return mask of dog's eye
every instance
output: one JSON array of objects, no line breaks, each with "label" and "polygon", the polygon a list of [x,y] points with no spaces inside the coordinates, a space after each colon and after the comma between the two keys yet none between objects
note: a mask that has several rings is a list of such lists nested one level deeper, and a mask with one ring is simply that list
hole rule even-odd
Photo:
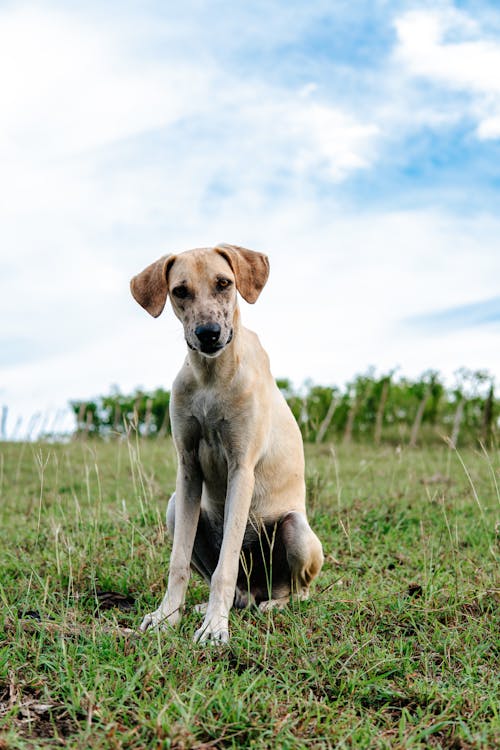
[{"label": "dog's eye", "polygon": [[172,291],[173,296],[174,296],[179,299],[185,299],[188,295],[188,290],[186,286],[182,285],[175,287]]},{"label": "dog's eye", "polygon": [[226,289],[230,286],[232,282],[228,279],[222,277],[217,280],[217,289],[221,291]]}]

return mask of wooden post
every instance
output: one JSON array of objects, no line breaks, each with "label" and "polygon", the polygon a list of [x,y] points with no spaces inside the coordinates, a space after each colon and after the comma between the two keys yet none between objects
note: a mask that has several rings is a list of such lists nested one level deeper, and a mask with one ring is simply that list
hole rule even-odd
[{"label": "wooden post", "polygon": [[383,420],[385,408],[388,396],[390,383],[390,376],[384,380],[377,410],[375,426],[374,439],[376,445],[380,445],[382,434]]},{"label": "wooden post", "polygon": [[134,404],[133,411],[133,415],[132,419],[131,424],[133,430],[140,434],[140,410],[139,412],[140,401],[139,397],[137,397]]},{"label": "wooden post", "polygon": [[430,397],[430,391],[427,392],[422,399],[419,405],[412,428],[410,438],[409,447],[413,448],[416,447],[419,432],[425,408]]},{"label": "wooden post", "polygon": [[352,403],[349,411],[344,434],[343,439],[343,443],[350,443],[352,439],[353,430],[355,417],[358,410],[359,404],[358,400],[359,399],[355,398]]},{"label": "wooden post", "polygon": [[492,382],[489,390],[488,395],[485,401],[483,414],[482,433],[482,442],[485,447],[491,445],[494,404],[494,387]]},{"label": "wooden post", "polygon": [[455,413],[450,444],[450,449],[456,449],[460,430],[461,423],[463,418],[465,405],[465,399],[462,395],[459,402]]},{"label": "wooden post", "polygon": [[93,422],[93,414],[91,409],[88,409],[86,413],[85,426],[85,436],[88,437],[90,433]]},{"label": "wooden post", "polygon": [[151,429],[151,422],[152,414],[153,400],[149,397],[146,402],[145,416],[144,425],[144,432],[145,436],[150,435]]},{"label": "wooden post", "polygon": [[316,444],[320,444],[323,440],[333,418],[336,409],[337,403],[336,399],[334,399],[332,393],[332,398],[327,411],[326,415],[319,428],[315,440]]},{"label": "wooden post", "polygon": [[78,425],[78,430],[84,431],[85,414],[86,410],[86,405],[83,401],[80,405],[78,413],[77,421]]},{"label": "wooden post", "polygon": [[158,436],[164,436],[168,433],[170,422],[169,408],[167,407],[165,411],[165,413],[163,421],[161,426],[158,432]]},{"label": "wooden post", "polygon": [[6,438],[6,424],[8,412],[8,408],[6,405],[2,406],[2,410],[0,428],[0,439],[5,440]]},{"label": "wooden post", "polygon": [[121,416],[121,409],[120,404],[116,400],[114,407],[114,415],[113,428],[116,432],[120,432]]}]

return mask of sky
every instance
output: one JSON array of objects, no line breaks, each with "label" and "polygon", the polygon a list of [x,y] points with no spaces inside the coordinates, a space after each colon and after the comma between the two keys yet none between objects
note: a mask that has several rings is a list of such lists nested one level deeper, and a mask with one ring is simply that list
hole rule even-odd
[{"label": "sky", "polygon": [[259,333],[276,377],[289,377],[298,388],[304,381],[341,385],[371,367],[382,375],[394,369],[412,378],[432,367],[452,383],[457,368],[485,369],[500,378],[500,7],[493,1],[308,0],[235,2],[201,0],[128,2],[37,2],[0,2],[0,407],[7,407],[4,434],[20,438],[38,429],[69,429],[73,421],[67,403],[106,394],[115,386],[128,393],[137,388],[169,387],[186,354],[181,327],[169,308],[155,321],[136,304],[129,293],[129,278],[163,254],[227,241],[269,254],[270,280],[254,307],[241,300],[243,323]]}]

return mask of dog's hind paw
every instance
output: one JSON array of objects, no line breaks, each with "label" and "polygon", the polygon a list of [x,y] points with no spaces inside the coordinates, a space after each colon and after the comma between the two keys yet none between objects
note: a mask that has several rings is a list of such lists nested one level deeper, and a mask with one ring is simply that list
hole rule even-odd
[{"label": "dog's hind paw", "polygon": [[280,610],[284,609],[288,606],[289,602],[289,596],[277,599],[273,599],[265,600],[259,603],[258,608],[261,612],[268,612],[272,610]]}]

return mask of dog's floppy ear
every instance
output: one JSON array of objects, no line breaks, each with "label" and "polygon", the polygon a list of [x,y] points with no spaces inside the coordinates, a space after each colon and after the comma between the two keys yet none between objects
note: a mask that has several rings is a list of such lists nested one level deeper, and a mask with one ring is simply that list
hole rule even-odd
[{"label": "dog's floppy ear", "polygon": [[163,310],[166,302],[168,291],[168,285],[167,281],[168,273],[175,259],[175,255],[166,255],[161,258],[150,265],[137,275],[133,277],[130,283],[131,292],[136,301],[149,313],[155,318],[159,316]]},{"label": "dog's floppy ear", "polygon": [[227,260],[235,276],[237,290],[246,301],[250,303],[255,303],[267,281],[269,274],[269,261],[266,255],[234,245],[224,243],[220,243],[214,249]]}]

